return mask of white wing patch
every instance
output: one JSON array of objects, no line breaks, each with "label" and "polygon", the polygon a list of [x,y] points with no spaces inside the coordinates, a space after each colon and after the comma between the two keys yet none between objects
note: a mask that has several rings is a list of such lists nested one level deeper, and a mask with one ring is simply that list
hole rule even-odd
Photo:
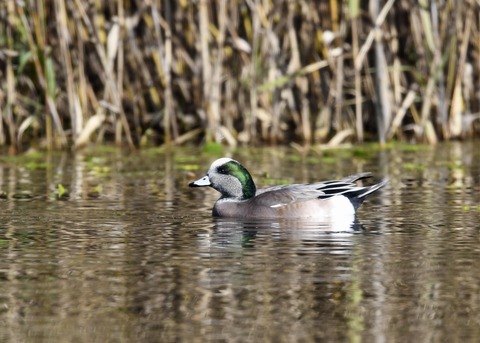
[{"label": "white wing patch", "polygon": [[276,205],[272,205],[269,207],[274,208],[278,208],[286,205],[288,204],[274,204]]}]

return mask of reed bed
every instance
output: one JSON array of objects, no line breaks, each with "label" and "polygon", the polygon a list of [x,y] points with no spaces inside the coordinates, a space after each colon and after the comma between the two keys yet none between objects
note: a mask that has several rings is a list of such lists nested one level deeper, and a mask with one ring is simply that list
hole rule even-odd
[{"label": "reed bed", "polygon": [[480,6],[479,0],[400,0],[340,1],[234,0],[160,1],[5,0],[0,3],[0,145],[21,149],[33,144],[54,148],[78,148],[90,143],[113,143],[133,146],[214,142],[229,144],[336,144],[374,140],[384,143],[393,140],[434,143],[440,140],[478,137],[480,130]]}]

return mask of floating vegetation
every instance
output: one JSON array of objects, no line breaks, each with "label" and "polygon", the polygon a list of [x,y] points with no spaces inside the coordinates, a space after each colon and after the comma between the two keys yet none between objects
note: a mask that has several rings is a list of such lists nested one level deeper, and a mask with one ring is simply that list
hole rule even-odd
[{"label": "floating vegetation", "polygon": [[31,162],[26,163],[25,166],[28,169],[33,170],[42,169],[46,169],[49,165],[49,163],[45,162],[29,161]]},{"label": "floating vegetation", "polygon": [[324,164],[333,164],[337,162],[338,162],[338,157],[335,157],[331,155],[324,155],[320,157],[311,157],[307,158],[307,162],[310,164],[317,166]]},{"label": "floating vegetation", "polygon": [[197,164],[182,164],[178,166],[179,169],[185,171],[194,171],[200,169],[200,166]]},{"label": "floating vegetation", "polygon": [[87,197],[91,199],[96,199],[100,197],[102,192],[103,192],[103,187],[100,185],[99,185],[95,187],[94,188],[92,191],[87,192]]},{"label": "floating vegetation", "polygon": [[391,148],[397,150],[407,152],[413,152],[424,151],[430,148],[430,146],[425,144],[411,144],[404,142],[400,142],[396,141],[398,142],[391,142],[385,146],[388,148]]},{"label": "floating vegetation", "polygon": [[66,200],[69,198],[69,194],[67,190],[63,185],[59,183],[57,187],[56,199],[59,200]]},{"label": "floating vegetation", "polygon": [[404,162],[403,164],[402,162],[402,167],[404,170],[413,171],[422,171],[426,169],[427,168],[423,165],[418,163],[408,162]]},{"label": "floating vegetation", "polygon": [[223,153],[223,145],[219,143],[211,142],[206,142],[208,143],[204,144],[203,149],[204,152],[211,155],[215,155],[215,156]]},{"label": "floating vegetation", "polygon": [[12,199],[21,200],[28,200],[33,199],[33,195],[29,193],[23,192],[21,193],[16,193],[12,194]]},{"label": "floating vegetation", "polygon": [[480,207],[479,205],[475,206],[467,205],[465,205],[461,208],[465,211],[480,211]]}]

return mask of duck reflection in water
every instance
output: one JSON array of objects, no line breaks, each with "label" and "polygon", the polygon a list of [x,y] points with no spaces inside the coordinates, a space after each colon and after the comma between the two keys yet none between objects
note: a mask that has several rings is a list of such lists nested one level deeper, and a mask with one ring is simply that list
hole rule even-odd
[{"label": "duck reflection in water", "polygon": [[297,241],[307,241],[311,242],[329,240],[335,240],[352,236],[365,230],[364,226],[356,218],[352,221],[340,221],[327,223],[305,220],[240,220],[229,218],[214,218],[214,227],[215,231],[210,238],[210,244],[217,246],[235,246],[243,248],[254,248],[256,243],[271,238],[281,240],[286,240],[292,242]]}]

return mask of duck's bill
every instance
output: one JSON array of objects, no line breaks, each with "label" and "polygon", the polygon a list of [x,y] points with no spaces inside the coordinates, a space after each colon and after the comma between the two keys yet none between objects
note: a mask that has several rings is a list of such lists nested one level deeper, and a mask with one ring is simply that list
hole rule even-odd
[{"label": "duck's bill", "polygon": [[210,180],[208,176],[204,176],[204,177],[200,179],[190,183],[189,186],[192,187],[199,187],[210,186],[211,184]]}]

